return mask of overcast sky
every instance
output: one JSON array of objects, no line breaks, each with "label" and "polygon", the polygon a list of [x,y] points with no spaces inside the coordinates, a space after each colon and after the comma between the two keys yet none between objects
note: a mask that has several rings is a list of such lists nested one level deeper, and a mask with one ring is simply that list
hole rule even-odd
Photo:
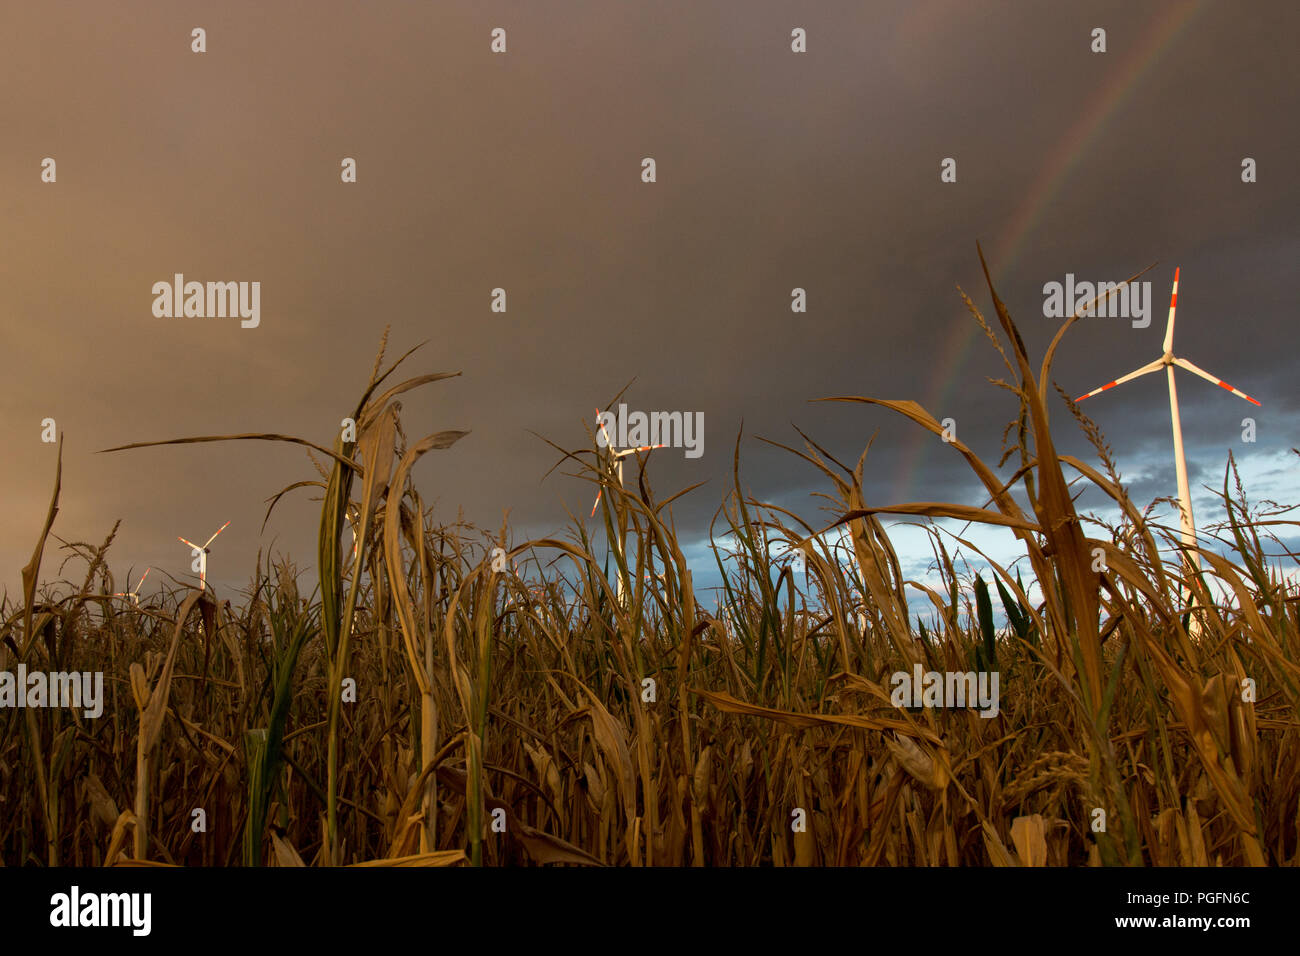
[{"label": "overcast sky", "polygon": [[[13,592],[42,524],[56,464],[40,422],[53,417],[66,444],[58,536],[98,542],[121,517],[112,569],[153,565],[183,579],[191,559],[175,535],[201,539],[231,519],[210,560],[219,589],[245,585],[259,545],[314,563],[317,505],[296,492],[259,534],[266,499],[288,483],[317,476],[301,448],[258,444],[184,446],[95,455],[109,445],[202,434],[273,430],[328,444],[364,386],[385,324],[392,356],[427,338],[405,371],[464,373],[403,398],[403,424],[412,438],[446,427],[472,430],[453,450],[431,453],[415,471],[424,499],[494,530],[508,508],[517,538],[553,533],[590,510],[591,486],[550,469],[557,456],[530,431],[577,449],[596,410],[635,377],[625,399],[633,409],[703,412],[704,456],[655,452],[648,476],[661,497],[702,479],[709,482],[674,507],[680,533],[698,541],[728,488],[733,444],[743,419],[742,477],[755,495],[792,506],[815,521],[824,481],[804,463],[753,438],[798,442],[793,423],[851,461],[878,430],[866,471],[872,504],[929,498],[984,503],[952,449],[882,409],[807,401],[843,393],[918,400],[993,461],[1014,403],[984,380],[1003,369],[959,300],[958,284],[993,318],[974,245],[979,239],[1036,364],[1060,321],[1043,316],[1045,282],[1121,280],[1151,264],[1151,326],[1097,317],[1073,328],[1057,357],[1054,378],[1075,396],[1159,357],[1174,267],[1182,268],[1175,351],[1262,401],[1258,409],[1183,371],[1179,391],[1193,483],[1219,481],[1230,449],[1246,469],[1248,491],[1297,502],[1296,291],[1300,74],[1294,51],[1300,13],[1295,3],[1103,2],[596,2],[228,3],[8,4],[0,17],[0,241],[5,509],[0,512],[0,580]],[[1175,491],[1166,384],[1155,374],[1087,402],[1141,503]],[[187,280],[260,282],[259,327],[230,318],[155,317],[153,285],[181,272]],[[1086,455],[1088,447],[1054,397],[1062,449]],[[357,182],[341,183],[342,158],[356,159]],[[807,313],[791,312],[793,288],[806,289]],[[491,52],[494,27],[505,28],[507,52]],[[807,53],[791,51],[793,29],[806,30]],[[206,30],[206,53],[191,51],[193,28]],[[1255,418],[1257,442],[1242,441],[1243,417]],[[41,182],[44,158],[56,160],[57,182]],[[506,289],[507,312],[490,311],[496,287]],[[1105,28],[1106,53],[1092,53],[1094,27]],[[643,158],[655,159],[657,182],[642,182]],[[956,182],[941,182],[943,159],[956,160]],[[1245,157],[1257,162],[1257,182],[1242,183]]]}]

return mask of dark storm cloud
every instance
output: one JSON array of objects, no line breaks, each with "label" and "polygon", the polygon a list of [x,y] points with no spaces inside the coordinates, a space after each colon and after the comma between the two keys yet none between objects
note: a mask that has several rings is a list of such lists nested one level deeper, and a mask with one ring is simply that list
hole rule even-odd
[{"label": "dark storm cloud", "polygon": [[[850,463],[878,430],[867,468],[870,497],[960,498],[977,492],[949,448],[914,444],[912,427],[879,409],[807,402],[837,393],[940,400],[970,446],[994,460],[1012,404],[983,380],[1004,371],[980,334],[945,382],[936,380],[937,357],[970,320],[953,286],[960,283],[993,318],[973,246],[1021,252],[991,264],[1036,363],[1058,323],[1042,317],[1042,286],[1067,274],[1117,281],[1155,261],[1151,327],[1097,318],[1071,331],[1054,377],[1074,395],[1157,357],[1173,266],[1183,267],[1176,351],[1264,401],[1258,410],[1186,374],[1179,383],[1193,475],[1235,444],[1245,413],[1258,417],[1260,447],[1299,445],[1293,377],[1297,78],[1291,46],[1300,18],[1294,5],[1099,4],[823,3],[811,11],[776,3],[237,4],[27,5],[9,12],[0,40],[6,124],[0,164],[6,346],[4,562],[13,583],[39,529],[54,472],[54,450],[38,441],[40,419],[53,416],[66,437],[63,507],[54,531],[70,539],[99,538],[121,516],[116,562],[189,571],[180,543],[234,519],[211,563],[216,580],[245,581],[259,544],[311,559],[315,505],[299,492],[258,536],[267,496],[315,473],[300,450],[266,445],[174,447],[94,457],[93,450],[129,441],[237,431],[279,431],[326,443],[364,385],[382,328],[391,323],[390,356],[428,338],[410,372],[460,369],[464,376],[403,397],[407,435],[460,426],[473,434],[416,468],[425,499],[495,529],[506,508],[519,533],[549,532],[590,507],[591,487],[558,474],[539,481],[556,457],[530,430],[577,448],[594,413],[634,376],[632,407],[704,411],[705,457],[655,452],[650,477],[660,494],[709,479],[676,509],[682,533],[700,536],[729,483],[733,441],[744,420],[743,481],[759,497],[796,503],[814,522],[819,475],[753,435],[798,444],[793,421]],[[1127,474],[1169,459],[1168,405],[1159,376],[1088,402]],[[260,281],[263,319],[254,331],[227,320],[153,318],[151,285],[178,272],[198,281]],[[1009,234],[1032,184],[1132,54],[1146,65],[1090,126],[1021,245]],[[1154,20],[1186,22],[1163,48],[1134,52]],[[509,53],[489,54],[489,30],[508,29]],[[1089,30],[1107,27],[1109,53],[1089,53]],[[1259,183],[1240,183],[1241,157],[1258,159]],[[958,183],[939,183],[939,160],[957,158]],[[339,183],[341,158],[357,158],[358,183]],[[809,53],[789,52],[792,27],[808,30]],[[58,160],[58,184],[38,182],[44,156]],[[808,290],[808,314],[790,313],[791,288]],[[189,52],[192,27],[207,29],[208,53]],[[657,159],[658,183],[639,182],[643,156]],[[494,287],[507,289],[509,312],[488,311]],[[1081,435],[1061,444],[1086,454]]]}]

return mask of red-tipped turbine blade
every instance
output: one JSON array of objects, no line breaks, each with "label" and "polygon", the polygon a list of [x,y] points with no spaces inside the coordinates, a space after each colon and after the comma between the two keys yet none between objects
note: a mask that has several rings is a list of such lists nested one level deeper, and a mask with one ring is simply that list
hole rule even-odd
[{"label": "red-tipped turbine blade", "polygon": [[205,550],[212,542],[232,521],[229,520],[219,528],[208,540],[204,546]]},{"label": "red-tipped turbine blade", "polygon": [[1167,328],[1163,343],[1163,350],[1167,353],[1171,351],[1174,331],[1175,313],[1177,301],[1179,277],[1180,268],[1176,268],[1174,281],[1171,294],[1171,298],[1167,321]]},{"label": "red-tipped turbine blade", "polygon": [[1176,358],[1174,363],[1192,372],[1247,401],[1257,406],[1261,406],[1261,403],[1250,396],[1196,366],[1186,359]]},{"label": "red-tipped turbine blade", "polygon": [[606,447],[612,449],[612,440],[609,435],[608,431],[604,424],[601,410],[597,408],[597,424],[601,431],[605,435],[606,441]]},{"label": "red-tipped turbine blade", "polygon": [[1145,374],[1159,370],[1162,366],[1161,360],[1156,360],[1140,368],[1075,399],[1076,403]]},{"label": "red-tipped turbine blade", "polygon": [[593,517],[600,502],[603,491],[603,487],[598,493],[592,508],[591,517]]},{"label": "red-tipped turbine blade", "polygon": [[635,453],[668,447],[664,444],[639,446],[618,452],[613,456],[616,458],[621,458]]},{"label": "red-tipped turbine blade", "polygon": [[202,551],[203,549],[188,540],[178,536],[178,540],[179,540],[189,546],[195,550]]}]

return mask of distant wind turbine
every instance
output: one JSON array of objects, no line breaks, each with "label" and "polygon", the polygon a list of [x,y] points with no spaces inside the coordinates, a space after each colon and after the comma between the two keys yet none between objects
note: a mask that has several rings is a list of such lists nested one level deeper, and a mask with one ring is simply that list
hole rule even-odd
[{"label": "distant wind turbine", "polygon": [[[628,456],[640,452],[666,447],[666,444],[644,445],[616,451],[613,446],[613,440],[606,429],[599,409],[597,409],[597,424],[601,432],[605,435],[606,447],[610,453],[619,487],[623,487],[623,459]],[[618,600],[622,603],[625,587],[623,576],[620,572],[617,583],[617,592]],[[593,518],[603,494],[603,486],[596,497],[591,514]],[[617,545],[620,555],[622,552],[622,543],[621,539]]]},{"label": "distant wind turbine", "polygon": [[206,575],[207,557],[210,545],[215,539],[231,522],[228,520],[202,546],[197,545],[182,537],[178,536],[178,540],[192,548],[194,553],[198,555],[200,562],[200,577],[201,589],[206,590]]},{"label": "distant wind turbine", "polygon": [[1179,277],[1179,271],[1176,267],[1163,346],[1163,354],[1152,362],[1078,398],[1078,402],[1141,376],[1165,368],[1167,375],[1181,522],[1181,539],[1196,570],[1201,567],[1199,555],[1195,550],[1196,535],[1191,501],[1174,372],[1174,365],[1182,367],[1257,406],[1261,403],[1185,359],[1174,356],[1172,350]]},{"label": "distant wind turbine", "polygon": [[117,592],[112,596],[129,598],[132,604],[139,605],[139,590],[148,574],[151,568],[146,568],[146,570],[136,584],[134,589],[130,589],[128,576],[128,592]]}]

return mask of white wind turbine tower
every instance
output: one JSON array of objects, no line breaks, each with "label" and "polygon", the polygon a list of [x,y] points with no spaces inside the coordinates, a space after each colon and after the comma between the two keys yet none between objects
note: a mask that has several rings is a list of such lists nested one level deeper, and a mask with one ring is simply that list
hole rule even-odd
[{"label": "white wind turbine tower", "polygon": [[[623,483],[623,459],[628,456],[640,452],[666,447],[665,444],[646,445],[615,451],[613,445],[613,441],[604,425],[600,410],[597,408],[597,424],[601,432],[605,437],[605,447],[609,450],[618,484],[621,490]],[[620,570],[617,581],[617,598],[622,605],[625,589],[625,583]],[[619,540],[616,546],[621,557],[623,547],[622,539],[623,529],[620,521],[618,530]],[[591,514],[593,518],[599,505],[603,491],[603,487],[598,491]]]},{"label": "white wind turbine tower", "polygon": [[1175,365],[1192,372],[1256,406],[1261,403],[1185,359],[1174,356],[1172,349],[1180,269],[1176,268],[1163,346],[1163,354],[1156,360],[1078,398],[1077,403],[1132,379],[1165,368],[1167,375],[1181,522],[1181,537],[1194,570],[1200,570],[1200,555],[1195,551],[1196,535],[1188,480],[1174,370]]},{"label": "white wind turbine tower", "polygon": [[228,520],[202,546],[197,545],[182,537],[177,539],[191,547],[200,560],[200,577],[201,589],[206,590],[206,572],[208,549],[212,541],[232,522]]},{"label": "white wind turbine tower", "polygon": [[138,606],[139,602],[139,590],[148,574],[151,568],[146,568],[146,570],[136,584],[134,589],[130,589],[129,578],[128,576],[128,592],[116,592],[113,596],[130,598],[131,603]]}]

